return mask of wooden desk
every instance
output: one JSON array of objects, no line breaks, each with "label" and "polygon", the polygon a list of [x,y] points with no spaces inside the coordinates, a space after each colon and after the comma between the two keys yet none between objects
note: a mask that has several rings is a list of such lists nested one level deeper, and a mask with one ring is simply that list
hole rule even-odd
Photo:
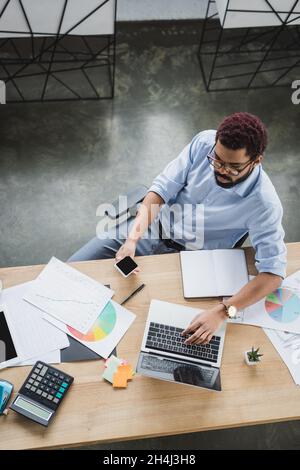
[{"label": "wooden desk", "polygon": [[[73,386],[48,429],[32,422],[11,411],[8,416],[0,418],[0,449],[48,448],[75,446],[100,442],[126,440],[193,432],[296,419],[300,419],[300,388],[295,385],[286,367],[261,328],[228,324],[221,374],[223,391],[219,393],[138,376],[130,383],[127,390],[115,389],[108,383],[100,379],[104,366],[101,360],[81,363],[63,364],[58,366],[75,377]],[[183,298],[178,254],[171,254],[138,258],[143,272],[137,277],[123,278],[113,269],[113,260],[95,261],[74,264],[79,270],[104,283],[109,283],[116,292],[116,300],[120,300],[143,280],[147,287],[126,305],[138,317],[118,346],[118,355],[127,359],[135,366],[137,360],[150,300],[154,298],[201,308],[213,305],[216,300],[186,302]],[[34,279],[43,266],[24,267],[0,269],[0,277],[7,287]],[[24,367],[1,370],[0,377],[12,381],[17,392],[31,368]],[[254,344],[260,346],[264,354],[263,362],[256,368],[248,367],[244,362],[243,352]],[[288,244],[288,275],[300,269],[300,243]],[[246,248],[249,272],[255,274],[252,248]]]}]

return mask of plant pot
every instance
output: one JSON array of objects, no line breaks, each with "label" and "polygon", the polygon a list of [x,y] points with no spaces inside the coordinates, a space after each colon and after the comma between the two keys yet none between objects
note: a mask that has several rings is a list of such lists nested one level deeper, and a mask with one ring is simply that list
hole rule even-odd
[{"label": "plant pot", "polygon": [[250,361],[248,357],[248,353],[252,351],[250,349],[249,351],[245,351],[244,353],[245,359],[246,364],[250,366],[254,366],[259,364],[261,362],[260,358],[258,361]]}]

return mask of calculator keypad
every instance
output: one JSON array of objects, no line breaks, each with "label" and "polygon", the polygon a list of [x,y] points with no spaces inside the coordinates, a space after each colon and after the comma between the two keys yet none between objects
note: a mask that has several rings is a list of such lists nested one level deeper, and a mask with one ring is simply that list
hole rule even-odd
[{"label": "calculator keypad", "polygon": [[72,382],[73,382],[73,377],[67,375],[56,369],[41,362],[37,362],[29,375],[20,392],[21,393],[47,406],[52,409],[56,409],[60,403]]}]

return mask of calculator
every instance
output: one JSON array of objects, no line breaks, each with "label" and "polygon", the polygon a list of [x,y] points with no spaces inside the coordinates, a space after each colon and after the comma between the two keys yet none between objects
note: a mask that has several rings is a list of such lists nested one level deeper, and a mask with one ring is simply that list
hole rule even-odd
[{"label": "calculator", "polygon": [[10,408],[28,418],[44,426],[48,426],[61,402],[65,396],[73,382],[74,378],[51,366],[41,361],[37,361],[18,393]]}]

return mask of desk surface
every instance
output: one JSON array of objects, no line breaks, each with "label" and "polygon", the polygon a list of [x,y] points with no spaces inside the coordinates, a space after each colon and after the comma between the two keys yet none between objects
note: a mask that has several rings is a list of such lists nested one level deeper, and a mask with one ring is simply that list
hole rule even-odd
[{"label": "desk surface", "polygon": [[[223,358],[221,375],[223,391],[219,393],[161,381],[137,375],[125,390],[112,388],[110,384],[100,379],[105,366],[102,360],[58,365],[65,371],[76,377],[73,386],[48,429],[23,418],[11,411],[7,417],[0,417],[0,449],[51,448],[170,435],[216,429],[296,419],[300,419],[300,389],[294,383],[286,367],[262,330],[256,327],[236,325],[228,325]],[[118,346],[118,356],[128,359],[135,367],[137,360],[150,300],[154,298],[195,307],[205,308],[215,304],[218,300],[184,301],[182,294],[179,254],[168,254],[138,258],[142,271],[140,275],[124,279],[113,269],[113,260],[95,261],[74,264],[79,270],[104,283],[109,283],[116,292],[115,300],[121,300],[142,281],[147,285],[141,292],[127,303],[126,307],[137,315],[136,320]],[[44,266],[31,266],[0,269],[0,277],[7,287],[34,279]],[[15,386],[15,391],[19,390],[30,368],[24,367],[7,369],[0,372],[0,377],[11,381]],[[264,354],[263,362],[257,367],[248,367],[244,362],[243,352],[254,344],[260,346]],[[288,275],[300,269],[300,243],[288,244]],[[249,273],[255,274],[252,248],[246,248]]]}]

